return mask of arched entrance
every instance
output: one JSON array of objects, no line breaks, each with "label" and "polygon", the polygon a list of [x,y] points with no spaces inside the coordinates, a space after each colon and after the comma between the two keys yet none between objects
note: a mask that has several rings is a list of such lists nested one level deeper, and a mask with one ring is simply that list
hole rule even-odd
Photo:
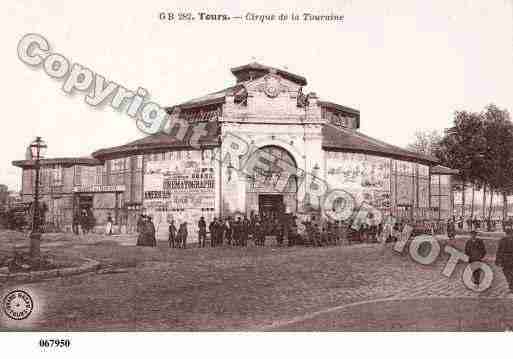
[{"label": "arched entrance", "polygon": [[297,170],[297,164],[293,157],[288,151],[281,147],[273,145],[269,145],[260,148],[256,151],[252,155],[248,162],[248,169],[246,183],[246,213],[249,214],[252,212],[271,217],[279,216],[286,212],[293,213],[297,211],[297,203],[298,181],[296,176]]}]

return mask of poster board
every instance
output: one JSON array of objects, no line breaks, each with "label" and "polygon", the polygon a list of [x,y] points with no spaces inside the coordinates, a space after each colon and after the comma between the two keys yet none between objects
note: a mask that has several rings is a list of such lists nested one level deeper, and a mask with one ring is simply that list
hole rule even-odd
[{"label": "poster board", "polygon": [[177,228],[182,222],[187,222],[188,236],[188,242],[197,242],[197,223],[202,215],[209,224],[216,212],[216,161],[198,151],[176,151],[164,160],[151,161],[146,164],[144,176],[143,205],[143,212],[151,216],[155,225],[157,240],[167,240],[169,223],[173,219]]}]

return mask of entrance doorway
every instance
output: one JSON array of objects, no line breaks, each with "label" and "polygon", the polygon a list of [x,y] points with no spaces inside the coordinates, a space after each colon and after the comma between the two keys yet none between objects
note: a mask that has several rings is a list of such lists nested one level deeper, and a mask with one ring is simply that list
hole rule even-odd
[{"label": "entrance doorway", "polygon": [[286,150],[277,146],[272,145],[262,147],[255,151],[249,159],[246,168],[252,169],[252,173],[247,173],[246,186],[245,211],[249,214],[253,212],[280,215],[284,213],[296,213],[298,204],[297,203],[298,182],[296,170],[297,165],[292,155]]},{"label": "entrance doorway", "polygon": [[277,194],[259,194],[258,201],[259,212],[260,216],[264,216],[268,218],[280,218],[285,211],[285,207],[283,199],[283,195]]},{"label": "entrance doorway", "polygon": [[91,195],[80,195],[78,201],[78,208],[81,213],[83,209],[84,210],[88,211],[91,210],[93,207],[93,196]]}]

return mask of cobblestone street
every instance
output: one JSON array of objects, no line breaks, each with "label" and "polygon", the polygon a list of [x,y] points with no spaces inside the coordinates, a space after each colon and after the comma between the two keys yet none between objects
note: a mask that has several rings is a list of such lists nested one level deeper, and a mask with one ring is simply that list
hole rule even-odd
[{"label": "cobblestone street", "polygon": [[[399,328],[419,330],[437,330],[480,329],[478,323],[487,322],[481,327],[491,330],[504,330],[512,327],[513,301],[506,298],[508,292],[503,274],[492,264],[495,276],[491,288],[483,293],[475,293],[466,288],[460,278],[465,265],[460,264],[449,279],[441,274],[448,257],[443,254],[433,265],[423,266],[413,261],[408,255],[395,253],[392,248],[375,245],[356,245],[318,248],[304,247],[280,248],[274,246],[239,248],[233,247],[172,249],[162,242],[155,248],[133,247],[133,238],[110,237],[71,238],[65,237],[43,242],[43,251],[58,251],[61,255],[79,256],[100,261],[103,267],[98,272],[31,283],[2,283],[1,295],[15,288],[24,289],[34,297],[35,309],[30,321],[11,322],[2,314],[0,321],[3,330],[17,329],[52,330],[340,330],[395,330]],[[487,263],[493,263],[497,240],[489,237],[485,242],[488,250]],[[465,324],[458,321],[462,311],[476,313],[474,324],[467,312]],[[462,249],[465,241],[461,238],[450,244]]]}]

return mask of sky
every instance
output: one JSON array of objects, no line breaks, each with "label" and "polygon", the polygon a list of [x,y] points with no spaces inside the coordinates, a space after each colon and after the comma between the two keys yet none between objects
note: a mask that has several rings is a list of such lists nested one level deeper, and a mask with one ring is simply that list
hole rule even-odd
[{"label": "sky", "polygon": [[[49,157],[88,156],[97,149],[119,145],[143,137],[130,117],[109,107],[93,108],[84,102],[85,93],[65,94],[62,90],[62,81],[50,78],[41,67],[33,68],[18,60],[16,48],[21,38],[28,33],[41,34],[48,40],[52,51],[62,54],[73,63],[77,62],[129,89],[146,88],[149,98],[163,106],[173,105],[232,85],[236,81],[229,69],[255,61],[305,76],[309,82],[304,92],[316,92],[320,99],[359,109],[361,113],[361,132],[399,146],[405,146],[412,141],[415,131],[448,128],[455,110],[481,111],[489,102],[513,112],[513,5],[511,0],[466,1],[462,0],[440,1],[389,0],[385,1],[314,1],[263,1],[256,5],[237,4],[232,1],[124,1],[114,2],[90,0],[77,2],[16,0],[3,2],[0,21],[3,27],[3,51],[0,60],[0,73],[3,83],[0,90],[4,111],[0,165],[0,182],[17,191],[21,186],[21,170],[11,165],[11,161],[24,158],[26,146],[38,135],[47,141]],[[246,21],[160,21],[159,12],[192,12],[196,18],[199,11],[245,17],[247,13],[264,14],[303,13],[344,15],[344,22],[276,22],[262,23]]]}]

